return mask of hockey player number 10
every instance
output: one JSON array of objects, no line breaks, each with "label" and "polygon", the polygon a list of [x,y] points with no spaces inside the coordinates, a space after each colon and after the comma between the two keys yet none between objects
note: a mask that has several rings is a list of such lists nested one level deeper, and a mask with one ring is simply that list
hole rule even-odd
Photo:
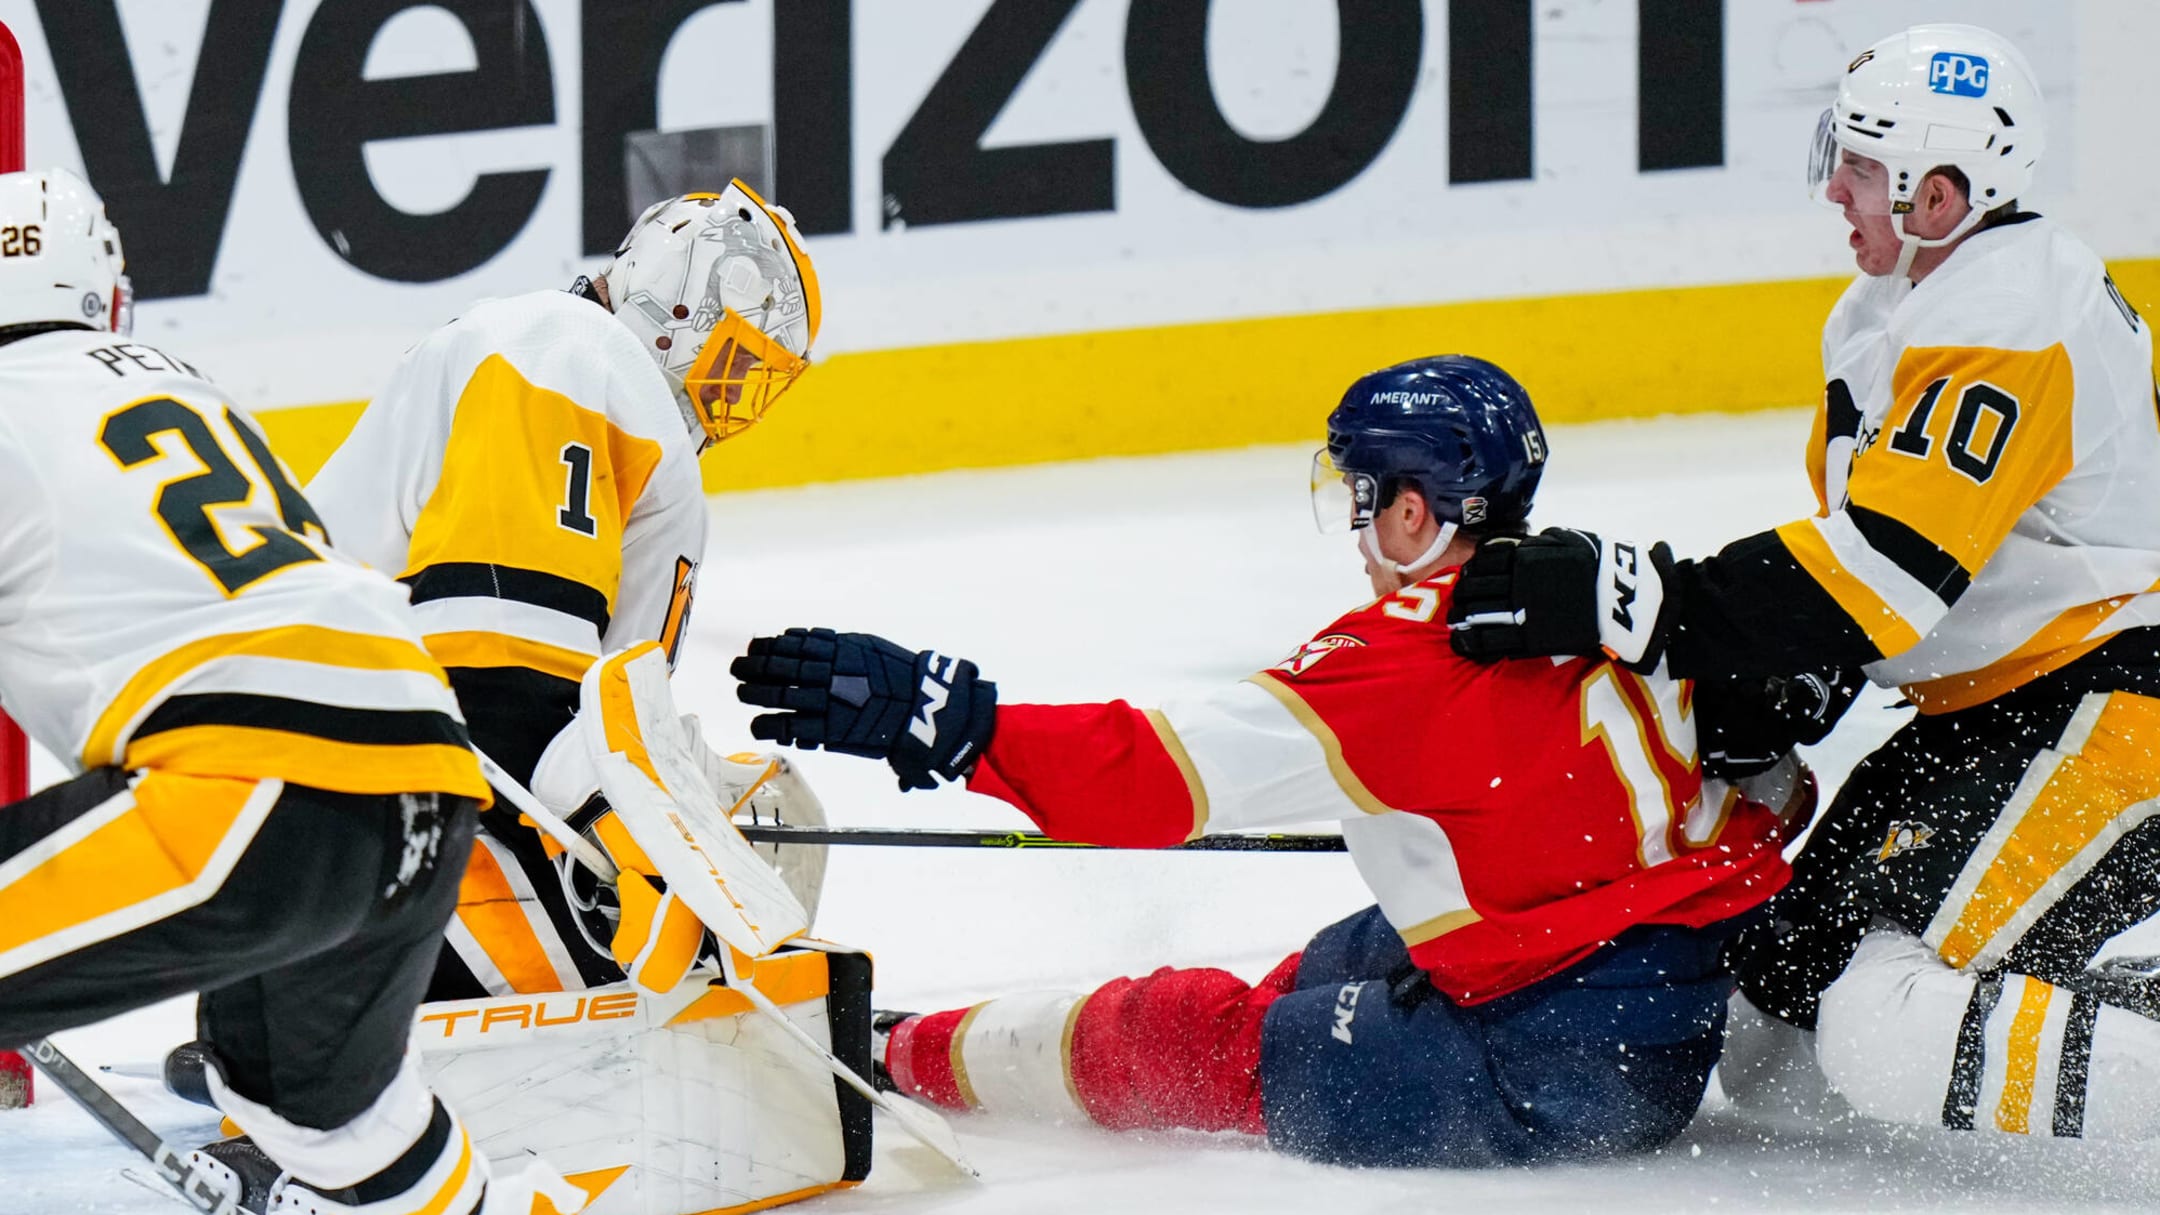
[{"label": "hockey player number 10", "polygon": [[[253,474],[244,471],[220,440],[211,418],[195,407],[165,396],[135,402],[105,417],[99,440],[123,470],[132,470],[169,458],[154,440],[163,435],[175,435],[202,465],[202,471],[171,478],[161,484],[153,508],[179,549],[215,579],[229,596],[285,567],[322,559],[298,534],[310,531],[327,543],[327,534],[315,512],[284,472],[260,436],[229,407],[221,409],[223,427],[244,451]],[[219,508],[246,508],[263,492],[276,507],[275,524],[245,526],[260,542],[237,551],[228,546],[210,512]]]}]

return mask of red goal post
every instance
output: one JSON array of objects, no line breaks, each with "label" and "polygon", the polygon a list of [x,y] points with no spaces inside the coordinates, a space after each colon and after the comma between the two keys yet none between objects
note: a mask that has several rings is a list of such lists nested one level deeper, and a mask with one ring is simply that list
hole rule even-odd
[{"label": "red goal post", "polygon": [[[25,81],[22,54],[17,40],[4,23],[0,23],[0,172],[18,172],[26,167]],[[29,757],[26,737],[16,724],[0,714],[0,806],[27,797],[29,782]],[[26,1060],[14,1052],[0,1052],[0,1108],[22,1108],[32,1099],[32,1073]]]}]

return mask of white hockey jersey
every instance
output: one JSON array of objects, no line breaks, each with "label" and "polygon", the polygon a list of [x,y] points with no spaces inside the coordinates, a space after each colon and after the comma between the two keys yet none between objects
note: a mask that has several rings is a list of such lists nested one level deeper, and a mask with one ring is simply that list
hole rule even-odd
[{"label": "white hockey jersey", "polygon": [[689,610],[705,540],[706,514],[695,446],[671,388],[631,332],[602,307],[570,293],[545,291],[479,304],[414,347],[307,490],[342,548],[412,586],[414,603],[429,650],[449,668],[518,668],[574,683],[601,653],[659,640],[673,662]]},{"label": "white hockey jersey", "polygon": [[1900,277],[1860,278],[1844,293],[1825,328],[1823,351],[1828,391],[1810,443],[1809,467],[1824,513],[1778,529],[1793,557],[1864,631],[1884,657],[1867,668],[1877,683],[1900,686],[1925,713],[1981,704],[2081,657],[2124,628],[2160,623],[2160,396],[2156,396],[2150,327],[2121,297],[2094,252],[2055,224],[2035,216],[1977,233],[1916,287]]},{"label": "white hockey jersey", "polygon": [[446,792],[488,798],[444,673],[420,646],[400,587],[329,548],[318,519],[248,417],[186,362],[110,333],[63,330],[0,345],[0,704],[39,742],[80,769],[108,765],[257,780],[274,778],[349,793]]}]

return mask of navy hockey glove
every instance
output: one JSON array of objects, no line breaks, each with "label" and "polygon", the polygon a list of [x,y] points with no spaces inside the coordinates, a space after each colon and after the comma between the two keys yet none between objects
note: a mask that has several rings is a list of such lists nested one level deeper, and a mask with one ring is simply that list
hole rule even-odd
[{"label": "navy hockey glove", "polygon": [[1631,541],[1605,540],[1591,533],[1554,527],[1532,537],[1498,536],[1487,539],[1463,567],[1447,614],[1456,653],[1479,662],[1521,656],[1604,654],[1639,672],[1653,671],[1662,659],[1669,622],[1664,587],[1674,560],[1666,543],[1644,546]]},{"label": "navy hockey glove", "polygon": [[979,678],[975,663],[927,651],[910,652],[877,635],[791,627],[779,636],[753,638],[746,655],[734,660],[729,670],[740,682],[737,698],[747,704],[784,711],[757,715],[750,724],[755,739],[885,760],[897,775],[902,790],[935,788],[940,777],[948,781],[963,778],[987,746],[995,724],[996,684]]},{"label": "navy hockey glove", "polygon": [[1814,745],[1827,736],[1864,686],[1865,679],[1857,667],[1787,676],[1706,678],[1696,681],[1694,696],[1700,753],[1706,774],[1731,781],[1766,771],[1797,745]]}]

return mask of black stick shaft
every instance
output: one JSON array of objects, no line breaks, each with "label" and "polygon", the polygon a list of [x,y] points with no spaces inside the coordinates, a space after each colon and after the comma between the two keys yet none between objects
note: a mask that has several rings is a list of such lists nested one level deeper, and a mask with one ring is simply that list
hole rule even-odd
[{"label": "black stick shaft", "polygon": [[141,1154],[186,1202],[209,1215],[236,1215],[236,1201],[212,1176],[190,1165],[185,1156],[124,1106],[47,1039],[41,1039],[24,1048],[22,1052],[36,1068],[61,1087],[114,1136]]},{"label": "black stick shaft", "polygon": [[[896,829],[737,824],[746,838],[757,843],[823,844],[1024,850],[1106,850],[1122,846],[1088,844],[1056,839],[1034,832],[1003,832],[956,829]],[[1270,834],[1207,836],[1168,848],[1147,851],[1190,851],[1339,853],[1347,850],[1339,834]]]}]

